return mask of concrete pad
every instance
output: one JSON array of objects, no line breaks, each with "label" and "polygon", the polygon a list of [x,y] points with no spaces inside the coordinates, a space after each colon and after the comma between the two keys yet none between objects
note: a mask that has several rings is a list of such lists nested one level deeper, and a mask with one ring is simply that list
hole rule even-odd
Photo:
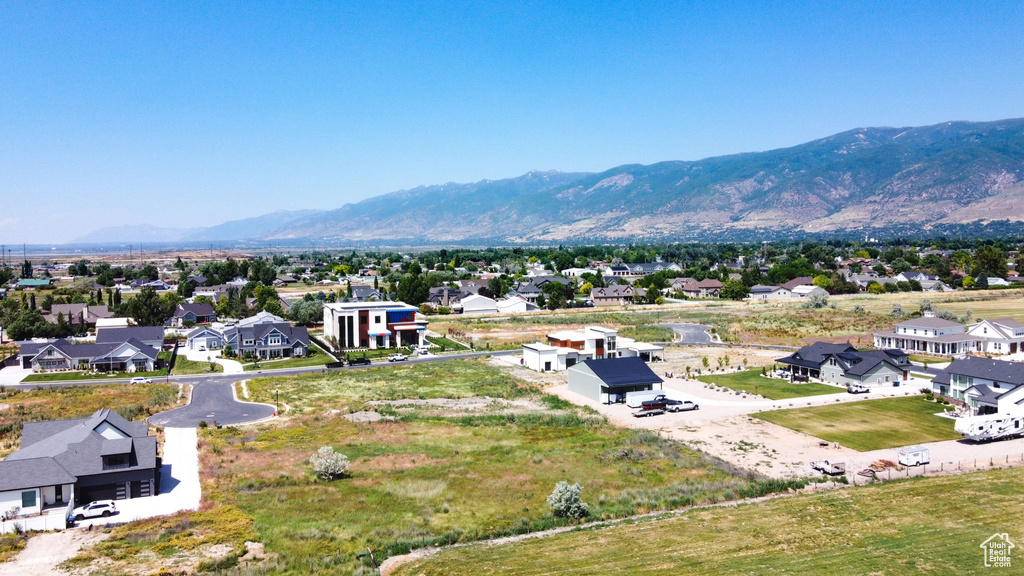
[{"label": "concrete pad", "polygon": [[117,524],[145,518],[172,514],[184,510],[195,510],[199,507],[201,496],[197,439],[197,432],[195,428],[165,428],[164,455],[161,471],[160,488],[161,493],[155,496],[115,501],[118,513],[108,518],[87,519],[75,524],[81,528],[96,525]]}]

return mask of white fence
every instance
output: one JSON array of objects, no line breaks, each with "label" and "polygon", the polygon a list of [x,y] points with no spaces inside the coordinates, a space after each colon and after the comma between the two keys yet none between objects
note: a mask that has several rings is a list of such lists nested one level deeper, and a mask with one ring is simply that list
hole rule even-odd
[{"label": "white fence", "polygon": [[73,503],[69,502],[67,506],[61,510],[53,509],[47,510],[47,513],[30,517],[18,518],[7,520],[0,520],[0,534],[15,532],[61,530],[67,528],[67,518],[73,507]]}]

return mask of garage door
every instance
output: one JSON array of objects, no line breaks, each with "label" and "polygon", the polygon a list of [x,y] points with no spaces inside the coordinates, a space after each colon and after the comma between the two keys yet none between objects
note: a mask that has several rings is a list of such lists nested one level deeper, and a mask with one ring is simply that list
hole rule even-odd
[{"label": "garage door", "polygon": [[101,500],[111,500],[116,499],[116,485],[108,485],[92,487],[80,488],[77,500],[81,504]]}]

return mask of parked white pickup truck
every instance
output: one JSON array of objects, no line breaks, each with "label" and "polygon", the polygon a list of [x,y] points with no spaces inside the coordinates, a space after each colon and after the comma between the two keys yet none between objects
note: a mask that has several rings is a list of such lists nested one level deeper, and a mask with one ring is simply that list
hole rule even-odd
[{"label": "parked white pickup truck", "polygon": [[812,461],[811,464],[812,469],[818,470],[827,475],[834,475],[845,474],[845,463],[840,462],[838,463],[827,460],[820,461]]}]

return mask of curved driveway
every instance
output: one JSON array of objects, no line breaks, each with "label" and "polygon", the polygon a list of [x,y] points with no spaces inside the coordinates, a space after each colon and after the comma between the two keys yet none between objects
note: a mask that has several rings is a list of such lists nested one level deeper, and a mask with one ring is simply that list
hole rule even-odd
[{"label": "curved driveway", "polygon": [[666,323],[657,325],[671,328],[676,332],[678,339],[672,344],[705,344],[712,343],[712,339],[709,332],[712,326],[706,325],[674,323]]}]

